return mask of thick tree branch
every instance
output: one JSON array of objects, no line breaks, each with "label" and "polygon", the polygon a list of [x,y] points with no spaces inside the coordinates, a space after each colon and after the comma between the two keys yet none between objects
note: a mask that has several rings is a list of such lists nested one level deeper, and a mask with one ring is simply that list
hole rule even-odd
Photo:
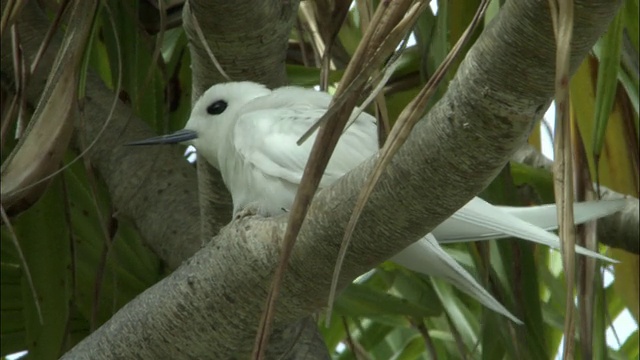
[{"label": "thick tree branch", "polygon": [[[599,241],[606,245],[638,254],[640,250],[639,217],[639,203],[637,198],[629,198],[626,207],[620,212],[599,220],[597,229]],[[536,149],[528,144],[517,151],[511,159],[515,161],[524,163],[534,167],[543,168],[551,172],[553,161],[540,154]],[[616,192],[601,185],[602,199],[620,199],[628,196]]]},{"label": "thick tree branch", "polygon": [[[285,61],[287,45],[291,30],[297,15],[298,0],[286,1],[211,1],[193,0],[186,3],[183,15],[183,25],[190,42],[191,64],[193,75],[193,98],[194,102],[207,88],[216,83],[228,81],[216,68],[208,47],[231,80],[250,80],[274,87],[282,86],[287,83]],[[206,242],[219,232],[220,228],[219,224],[228,222],[231,214],[231,199],[218,170],[199,157],[198,162],[198,178],[201,220],[201,237]],[[314,322],[311,318],[307,317],[291,325],[277,329],[272,336],[269,349],[271,354],[277,357],[287,356],[294,359],[300,358],[303,352],[305,358],[326,358],[328,354]]]},{"label": "thick tree branch", "polygon": [[[553,82],[555,45],[546,1],[511,1],[505,5],[500,14],[472,48],[445,96],[416,128],[385,173],[363,214],[343,268],[342,285],[407,246],[450,215],[484,187],[521,145],[553,94]],[[65,356],[71,358],[93,352],[104,353],[103,358],[156,357],[188,357],[205,358],[246,357],[251,346],[275,264],[286,220],[285,216],[271,219],[245,218],[224,228],[216,240],[204,248],[171,275],[128,304],[109,321]],[[350,173],[335,185],[319,193],[297,242],[278,306],[277,324],[280,328],[324,306],[332,273],[332,264],[337,254],[342,231],[364,180],[372,165],[370,160]],[[576,21],[572,62],[574,69],[596,40],[605,30],[617,9],[610,1],[587,1],[576,4]],[[168,328],[172,334],[170,347],[161,346]]]}]

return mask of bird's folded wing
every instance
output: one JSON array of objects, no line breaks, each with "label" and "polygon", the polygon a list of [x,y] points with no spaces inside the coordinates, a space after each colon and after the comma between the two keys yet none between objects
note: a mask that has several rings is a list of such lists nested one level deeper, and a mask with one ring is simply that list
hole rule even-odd
[{"label": "bird's folded wing", "polygon": [[518,324],[522,324],[522,322],[512,314],[477,282],[471,275],[448,254],[440,246],[433,235],[429,234],[390,259],[392,261],[418,273],[443,278],[464,292],[476,299],[485,306],[507,317]]},{"label": "bird's folded wing", "polygon": [[[516,215],[511,214],[513,208],[496,207],[481,199],[476,197],[459,210],[451,217],[435,228],[432,232],[440,243],[463,242],[507,237],[512,236],[556,248],[560,248],[560,242],[558,236],[529,222],[530,218],[535,224],[537,220],[523,212]],[[620,204],[612,204],[602,205],[603,209],[598,205],[593,205],[580,208],[580,220],[585,221],[593,217],[588,215],[592,210],[592,206],[599,210],[592,214],[596,218],[617,211]],[[580,254],[612,262],[616,262],[609,258],[576,245],[576,252]],[[533,212],[537,218],[543,219],[543,225],[549,225],[547,216],[538,216],[537,212]],[[555,214],[555,208],[546,206],[543,212],[549,212]]]},{"label": "bird's folded wing", "polygon": [[[294,184],[299,184],[316,136],[316,132],[300,146],[296,144],[301,135],[325,113],[327,109],[317,105],[328,104],[324,95],[315,91],[296,93],[296,97],[283,96],[283,92],[274,91],[273,95],[260,98],[248,105],[238,118],[233,133],[236,150],[244,160],[266,175],[281,179]],[[377,152],[377,140],[375,119],[366,113],[362,113],[351,127],[343,133],[328,165],[321,183],[321,187],[327,186]],[[312,101],[316,96],[320,97],[318,101]]]}]

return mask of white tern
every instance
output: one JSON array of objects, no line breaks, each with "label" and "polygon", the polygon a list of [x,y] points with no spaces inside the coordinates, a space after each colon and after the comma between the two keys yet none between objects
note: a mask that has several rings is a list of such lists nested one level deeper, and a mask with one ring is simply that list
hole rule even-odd
[{"label": "white tern", "polygon": [[[249,82],[232,82],[214,85],[197,100],[185,128],[172,134],[135,142],[128,145],[144,145],[181,142],[193,145],[200,156],[221,172],[224,181],[232,196],[235,214],[249,206],[260,215],[271,216],[280,214],[291,207],[313,144],[314,135],[299,146],[295,144],[302,134],[326,112],[332,99],[331,95],[310,89],[290,86],[271,90],[260,84]],[[493,206],[477,196],[427,235],[389,259],[419,273],[442,277],[489,308],[502,314],[516,322],[521,322],[488,293],[471,275],[440,247],[439,243],[471,241],[509,237],[516,237],[556,248],[560,246],[558,236],[548,231],[557,228],[556,209],[554,205],[518,208]],[[321,180],[320,188],[328,186],[378,151],[376,119],[362,111],[342,135]],[[575,203],[576,224],[617,212],[624,204],[623,200]],[[581,247],[575,246],[578,253],[603,259],[611,260]]]}]

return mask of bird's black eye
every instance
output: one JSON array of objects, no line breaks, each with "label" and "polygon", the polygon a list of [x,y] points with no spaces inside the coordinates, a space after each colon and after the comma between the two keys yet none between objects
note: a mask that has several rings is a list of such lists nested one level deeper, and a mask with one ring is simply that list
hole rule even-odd
[{"label": "bird's black eye", "polygon": [[219,100],[214,102],[206,108],[208,114],[213,115],[217,115],[223,113],[227,107],[227,102],[223,100]]}]

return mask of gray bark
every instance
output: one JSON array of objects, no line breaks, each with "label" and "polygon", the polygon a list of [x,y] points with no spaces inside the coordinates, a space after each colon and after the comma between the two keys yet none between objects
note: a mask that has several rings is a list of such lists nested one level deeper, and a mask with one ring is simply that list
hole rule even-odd
[{"label": "gray bark", "polygon": [[[285,59],[289,35],[297,15],[298,1],[196,1],[186,2],[183,14],[183,26],[190,41],[191,64],[193,73],[193,102],[212,84],[228,81],[216,67],[196,30],[198,26],[210,50],[230,80],[249,80],[276,87],[286,84],[286,74]],[[197,160],[201,227],[201,238],[204,243],[215,240],[214,236],[219,232],[221,224],[227,223],[231,217],[231,198],[218,171],[201,158]],[[269,355],[275,358],[314,358],[328,358],[328,354],[314,321],[309,316],[303,319],[275,330],[270,340]]]}]

